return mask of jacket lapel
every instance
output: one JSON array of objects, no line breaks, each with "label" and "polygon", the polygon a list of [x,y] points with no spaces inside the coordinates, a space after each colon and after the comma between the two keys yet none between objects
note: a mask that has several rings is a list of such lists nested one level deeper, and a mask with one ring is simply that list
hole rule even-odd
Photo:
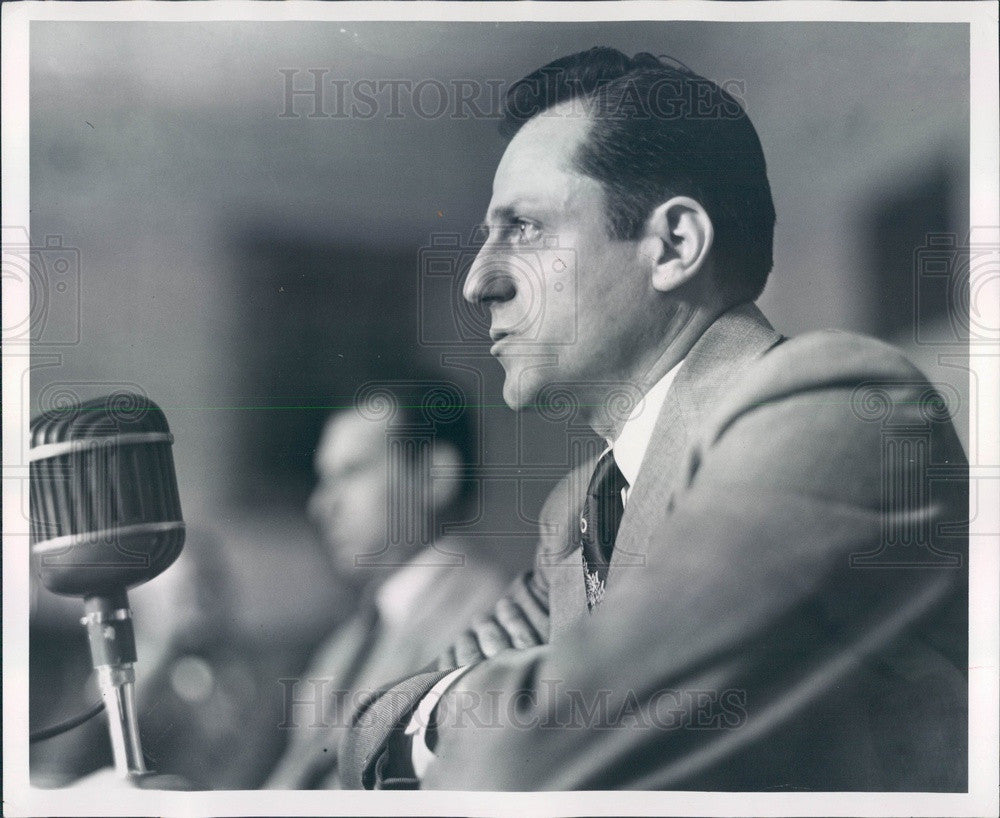
[{"label": "jacket lapel", "polygon": [[[609,589],[626,579],[630,568],[640,568],[645,565],[650,531],[669,509],[670,498],[677,485],[683,455],[699,425],[711,414],[718,402],[750,364],[779,342],[782,338],[753,303],[746,303],[726,312],[705,332],[688,353],[667,394],[634,485],[630,491],[609,567]],[[581,577],[579,594],[585,596]]]}]

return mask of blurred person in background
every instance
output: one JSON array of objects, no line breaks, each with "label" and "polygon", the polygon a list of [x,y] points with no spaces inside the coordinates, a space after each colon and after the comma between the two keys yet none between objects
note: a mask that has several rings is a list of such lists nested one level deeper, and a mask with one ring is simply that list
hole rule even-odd
[{"label": "blurred person in background", "polygon": [[468,517],[473,486],[467,474],[476,457],[475,437],[464,402],[439,379],[412,379],[378,388],[352,408],[334,412],[327,421],[315,452],[316,485],[308,504],[309,516],[326,548],[336,573],[359,593],[358,611],[319,646],[306,673],[292,684],[285,680],[285,725],[292,731],[287,750],[266,784],[272,789],[338,788],[337,751],[346,713],[358,697],[426,666],[459,635],[462,625],[484,614],[509,580],[490,553],[481,555],[457,538],[438,535],[444,524]]}]

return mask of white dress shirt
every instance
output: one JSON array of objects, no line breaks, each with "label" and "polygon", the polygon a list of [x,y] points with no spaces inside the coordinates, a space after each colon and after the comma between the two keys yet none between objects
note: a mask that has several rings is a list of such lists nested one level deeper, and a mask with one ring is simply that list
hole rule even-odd
[{"label": "white dress shirt", "polygon": [[[655,426],[667,394],[682,363],[682,359],[653,385],[633,410],[614,440],[607,440],[608,449],[613,450],[615,461],[627,484],[622,490],[622,503],[627,505],[628,495],[638,475]],[[426,731],[434,710],[443,695],[473,665],[467,665],[456,669],[437,682],[420,701],[405,730],[406,734],[412,736],[411,761],[417,777],[422,778],[434,755],[426,745]]]},{"label": "white dress shirt", "polygon": [[616,439],[607,441],[609,447],[614,453],[615,461],[627,484],[623,491],[623,502],[627,502],[628,494],[637,477],[666,396],[679,368],[683,364],[683,359],[658,380],[636,406],[622,427]]},{"label": "white dress shirt", "polygon": [[411,619],[413,610],[425,596],[427,591],[443,578],[453,567],[444,560],[440,551],[432,545],[422,550],[408,562],[388,577],[377,589],[374,596],[374,602],[382,622],[388,630],[403,629]]}]

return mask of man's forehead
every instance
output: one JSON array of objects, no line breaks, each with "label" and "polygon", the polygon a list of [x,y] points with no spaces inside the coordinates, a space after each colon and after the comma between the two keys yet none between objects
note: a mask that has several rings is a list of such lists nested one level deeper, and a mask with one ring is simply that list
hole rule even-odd
[{"label": "man's forehead", "polygon": [[582,174],[573,167],[573,160],[579,147],[588,136],[592,123],[589,117],[567,104],[561,104],[538,115],[529,121],[515,134],[499,163],[494,180],[492,207],[502,208],[516,201],[548,200],[563,187],[581,178]]},{"label": "man's forehead", "polygon": [[359,459],[380,454],[383,448],[389,424],[385,419],[364,417],[354,409],[340,412],[329,419],[324,428],[315,456],[317,465],[338,464],[347,460]]}]

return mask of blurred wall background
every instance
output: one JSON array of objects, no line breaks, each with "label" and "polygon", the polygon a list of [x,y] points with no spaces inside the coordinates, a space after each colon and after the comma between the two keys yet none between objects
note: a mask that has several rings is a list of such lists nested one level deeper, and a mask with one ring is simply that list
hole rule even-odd
[{"label": "blurred wall background", "polygon": [[[960,25],[753,23],[489,24],[461,23],[33,23],[31,29],[31,236],[34,246],[51,239],[79,252],[79,278],[62,296],[79,300],[79,338],[32,373],[33,412],[67,388],[86,397],[134,385],[163,406],[171,423],[184,516],[229,556],[233,627],[246,637],[307,646],[345,609],[302,516],[316,437],[330,408],[350,404],[359,385],[370,379],[403,377],[413,361],[442,365],[476,404],[483,451],[480,516],[465,529],[514,565],[532,553],[534,517],[566,458],[567,419],[517,416],[501,405],[499,368],[476,343],[462,344],[453,303],[460,271],[431,276],[427,252],[443,245],[457,259],[489,200],[493,171],[503,149],[493,117],[455,116],[455,99],[441,115],[417,117],[405,101],[397,117],[380,93],[373,115],[315,116],[316,100],[285,93],[322,83],[321,113],[342,110],[334,81],[437,81],[453,92],[457,81],[502,88],[547,61],[597,44],[670,55],[713,80],[737,82],[764,145],[778,214],[775,267],[760,306],[787,335],[827,326],[866,332],[903,345],[928,373],[964,400],[969,390],[960,355],[944,366],[937,354],[962,341],[962,322],[954,323],[955,270],[927,274],[920,250],[934,234],[938,251],[961,245],[968,232],[968,34]],[[71,310],[53,311],[39,338],[54,337]],[[427,82],[421,104],[436,115],[437,87]]]}]

